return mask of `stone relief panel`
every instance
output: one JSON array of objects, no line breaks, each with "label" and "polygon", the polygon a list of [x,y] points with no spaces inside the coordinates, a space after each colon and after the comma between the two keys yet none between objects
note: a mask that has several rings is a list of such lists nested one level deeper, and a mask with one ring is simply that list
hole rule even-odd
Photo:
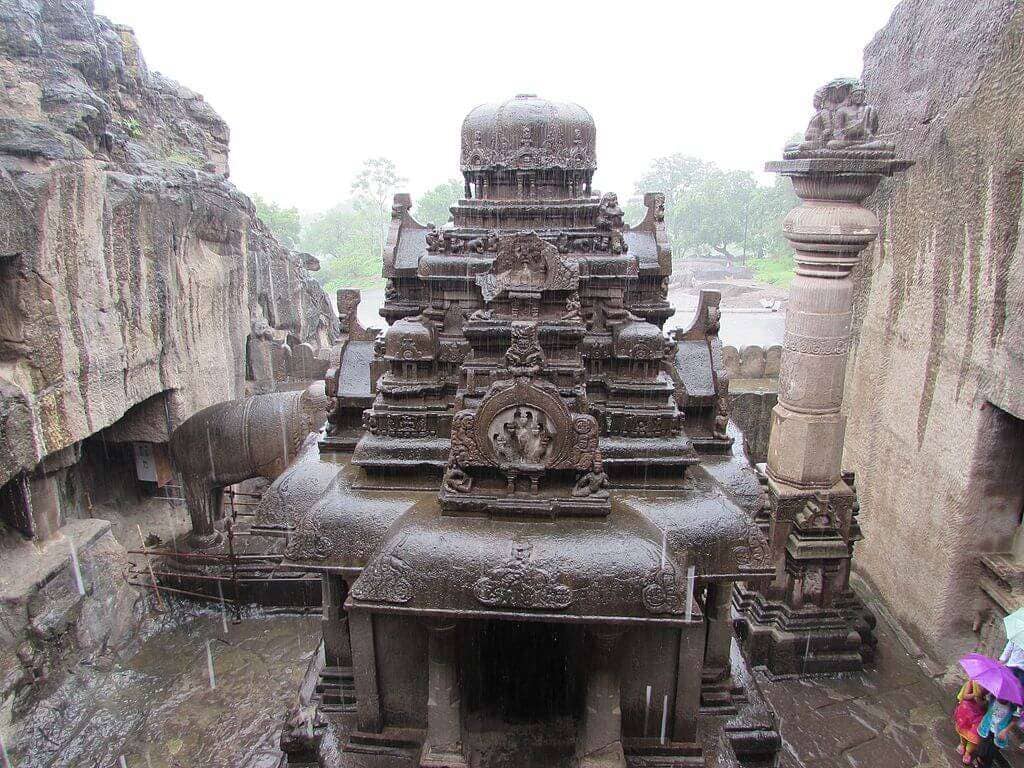
[{"label": "stone relief panel", "polygon": [[515,608],[546,609],[564,609],[572,603],[572,594],[570,588],[558,580],[555,574],[533,562],[533,546],[529,544],[512,543],[509,559],[475,582],[473,591],[478,601],[488,606]]},{"label": "stone relief panel", "polygon": [[560,252],[557,246],[547,242],[532,231],[522,233],[506,234],[498,238],[497,252],[489,271],[475,277],[485,301],[489,303],[506,290],[537,293],[543,290],[577,290],[579,283],[579,260]]}]

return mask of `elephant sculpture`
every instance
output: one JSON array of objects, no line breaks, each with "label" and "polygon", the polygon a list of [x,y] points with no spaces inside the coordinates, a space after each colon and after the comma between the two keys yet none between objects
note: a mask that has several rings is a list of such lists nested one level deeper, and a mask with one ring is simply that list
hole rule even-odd
[{"label": "elephant sculpture", "polygon": [[185,498],[192,522],[191,545],[196,548],[207,548],[217,543],[221,537],[215,526],[222,516],[222,497],[224,487],[255,477],[276,478],[296,455],[301,444],[311,432],[319,430],[326,418],[328,401],[322,380],[302,390],[263,394],[216,404],[199,411],[174,430],[170,442],[172,460],[181,476]]}]

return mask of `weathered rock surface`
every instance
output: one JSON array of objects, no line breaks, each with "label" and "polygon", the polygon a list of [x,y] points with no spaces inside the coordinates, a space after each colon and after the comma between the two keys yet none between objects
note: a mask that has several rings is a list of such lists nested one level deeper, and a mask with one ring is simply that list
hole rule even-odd
[{"label": "weathered rock surface", "polygon": [[[865,536],[855,562],[879,589],[899,619],[910,624],[931,649],[948,658],[976,641],[971,629],[978,590],[978,552],[1008,548],[1021,511],[1021,457],[994,427],[994,413],[1024,418],[1024,264],[1019,231],[1024,160],[1024,66],[1024,7],[1012,0],[905,0],[866,50],[863,79],[881,117],[883,131],[893,133],[899,155],[917,161],[906,175],[882,183],[872,201],[883,229],[859,271],[854,326],[858,329],[847,374],[845,411],[849,414],[844,466],[856,470]],[[1018,461],[1015,478],[1008,462]]]},{"label": "weathered rock surface", "polygon": [[146,68],[131,30],[94,15],[91,0],[0,0],[0,467],[0,485],[45,457],[115,423],[135,407],[118,428],[117,439],[165,441],[169,429],[206,405],[243,395],[247,338],[253,327],[286,332],[291,340],[321,347],[337,332],[336,320],[326,296],[310,277],[302,257],[282,247],[256,217],[252,203],[228,181],[228,128],[201,96]]},{"label": "weathered rock surface", "polygon": [[[59,683],[68,669],[99,654],[120,651],[134,638],[142,619],[142,597],[123,579],[126,566],[125,550],[112,535],[110,522],[98,519],[72,520],[61,529],[61,534],[40,545],[13,534],[0,536],[0,556],[5,564],[0,577],[0,735],[11,745],[11,719],[21,716],[33,702],[33,697]],[[69,557],[73,547],[76,558]]]}]

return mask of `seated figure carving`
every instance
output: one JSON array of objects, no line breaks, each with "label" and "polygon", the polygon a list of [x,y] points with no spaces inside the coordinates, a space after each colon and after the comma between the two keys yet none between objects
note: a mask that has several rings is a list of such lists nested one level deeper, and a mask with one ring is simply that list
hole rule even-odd
[{"label": "seated figure carving", "polygon": [[865,157],[876,158],[893,156],[895,152],[894,144],[878,136],[879,121],[877,109],[866,103],[866,89],[858,79],[841,78],[832,81],[815,91],[813,102],[815,114],[809,123],[802,141],[786,145],[784,155],[788,160],[804,157]]}]

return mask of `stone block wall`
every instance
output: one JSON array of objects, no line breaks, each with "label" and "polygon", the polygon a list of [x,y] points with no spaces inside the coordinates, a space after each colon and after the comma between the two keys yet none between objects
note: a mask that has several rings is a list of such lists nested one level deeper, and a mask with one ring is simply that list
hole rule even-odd
[{"label": "stone block wall", "polygon": [[762,347],[758,345],[749,345],[738,348],[728,345],[723,347],[723,359],[731,381],[743,379],[778,379],[782,349],[780,345],[774,345],[767,347]]},{"label": "stone block wall", "polygon": [[738,349],[732,346],[723,346],[723,360],[730,377],[730,418],[740,429],[743,435],[744,448],[751,461],[758,463],[766,461],[772,409],[778,400],[778,379],[782,348],[777,344],[766,348],[756,345],[748,345]]},{"label": "stone block wall", "polygon": [[864,537],[854,565],[876,586],[894,613],[929,650],[948,661],[979,642],[974,630],[984,604],[979,587],[981,554],[1010,548],[1020,517],[1024,478],[1024,446],[1015,446],[999,419],[1024,419],[1024,250],[1020,238],[1024,142],[1024,8],[1011,0],[904,0],[865,51],[864,81],[882,119],[882,131],[895,137],[899,155],[917,161],[908,174],[883,182],[871,201],[882,229],[855,276],[857,283],[853,340],[844,407],[847,417],[844,466],[856,471]]}]

